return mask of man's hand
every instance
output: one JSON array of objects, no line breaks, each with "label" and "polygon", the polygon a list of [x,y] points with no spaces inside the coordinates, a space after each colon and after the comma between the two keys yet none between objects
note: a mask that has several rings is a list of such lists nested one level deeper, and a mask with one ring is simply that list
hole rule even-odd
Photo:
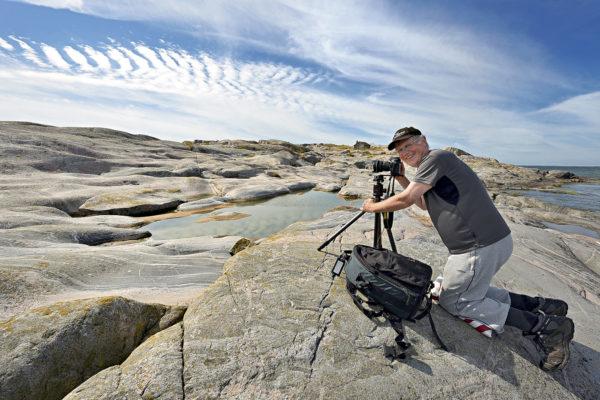
[{"label": "man's hand", "polygon": [[395,178],[399,177],[401,177],[405,176],[405,167],[402,161],[398,161],[400,162],[400,175],[399,175]]},{"label": "man's hand", "polygon": [[373,212],[373,205],[375,204],[372,198],[365,200],[362,206],[361,205],[361,210],[367,212]]},{"label": "man's hand", "polygon": [[431,185],[415,182],[411,182],[405,190],[400,193],[379,202],[374,202],[372,198],[367,200],[362,205],[361,210],[367,212],[391,212],[406,208],[413,204],[415,204],[421,208],[426,209],[423,200],[423,194],[431,188]]}]

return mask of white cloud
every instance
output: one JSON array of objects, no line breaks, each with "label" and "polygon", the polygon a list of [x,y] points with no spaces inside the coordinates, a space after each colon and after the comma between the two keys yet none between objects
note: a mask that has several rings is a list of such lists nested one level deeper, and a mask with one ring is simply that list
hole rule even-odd
[{"label": "white cloud", "polygon": [[65,53],[76,63],[77,63],[82,71],[91,71],[95,69],[89,64],[87,59],[82,53],[75,49],[70,46],[66,46],[64,49]]},{"label": "white cloud", "polygon": [[144,74],[150,70],[150,66],[148,60],[132,52],[131,50],[124,47],[117,48],[126,55],[125,56],[129,58],[137,66],[136,70],[137,74]]},{"label": "white cloud", "polygon": [[[292,54],[318,62],[340,73],[342,77],[385,86],[388,92],[402,90],[454,100],[500,102],[512,101],[515,90],[525,91],[535,82],[556,85],[564,83],[543,65],[534,61],[540,50],[534,45],[523,39],[505,44],[502,38],[472,32],[460,25],[435,26],[412,18],[409,6],[381,1],[332,0],[327,2],[281,0],[275,1],[239,0],[235,2],[199,2],[192,0],[174,0],[167,3],[156,0],[134,0],[126,2],[107,0],[102,2],[85,2],[70,7],[67,1],[57,3],[73,10],[109,18],[165,22],[187,27],[188,31],[219,36],[226,40],[247,43],[284,54]],[[142,54],[153,63],[158,60],[150,54]]]},{"label": "white cloud", "polygon": [[111,64],[109,58],[99,51],[90,46],[86,45],[82,47],[89,56],[97,65],[99,69],[106,71],[111,70]]},{"label": "white cloud", "polygon": [[583,125],[594,130],[597,135],[600,136],[600,92],[598,91],[573,97],[543,109],[539,111],[540,114],[547,115],[553,114],[568,118],[579,126]]},{"label": "white cloud", "polygon": [[49,46],[45,44],[41,44],[41,48],[50,63],[56,67],[63,69],[69,69],[70,65],[65,61],[57,50],[53,47]]},{"label": "white cloud", "polygon": [[[122,123],[107,115],[106,124],[126,130],[134,126],[134,115],[153,114],[181,122],[183,131],[192,131],[195,126],[230,137],[261,135],[290,138],[294,141],[333,141],[351,143],[358,138],[385,143],[392,131],[403,125],[415,125],[427,132],[432,143],[441,147],[458,141],[473,153],[490,155],[505,161],[517,162],[524,157],[531,162],[543,163],[544,157],[555,162],[556,146],[574,151],[560,155],[564,161],[584,155],[593,159],[592,149],[569,143],[567,133],[575,127],[592,143],[600,128],[598,92],[578,96],[538,111],[519,111],[523,103],[540,105],[546,87],[557,88],[568,86],[568,80],[558,75],[541,62],[543,51],[525,38],[509,38],[472,31],[467,27],[447,23],[434,25],[412,17],[408,5],[379,1],[274,1],[199,2],[192,0],[131,0],[126,2],[107,0],[102,2],[56,1],[52,6],[109,18],[160,22],[161,26],[176,25],[178,29],[230,43],[246,45],[279,55],[300,59],[312,68],[266,62],[247,62],[207,53],[191,53],[165,43],[159,48],[137,42],[126,45],[96,46],[80,44],[86,55],[68,46],[63,51],[87,74],[81,74],[74,68],[68,73],[56,69],[40,72],[34,47],[24,48],[24,57],[34,63],[35,78],[6,70],[15,79],[30,79],[57,99],[77,94],[82,115],[94,115],[94,125],[102,122],[92,106],[102,99],[104,109],[114,111],[110,104],[121,104],[128,112]],[[169,123],[149,124],[149,133],[161,136],[156,130],[170,127],[168,132],[182,132]],[[34,82],[25,86],[35,92]]]},{"label": "white cloud", "polygon": [[126,73],[132,71],[133,67],[130,59],[125,56],[121,51],[115,48],[109,47],[107,50],[107,55],[113,60],[119,64],[121,72]]},{"label": "white cloud", "polygon": [[157,56],[155,52],[151,49],[147,47],[142,45],[139,45],[135,47],[136,51],[150,61],[152,65],[155,69],[162,70],[164,71],[166,69],[164,64]]},{"label": "white cloud", "polygon": [[84,0],[23,0],[23,2],[43,6],[54,8],[63,9],[69,9],[73,11],[79,11],[77,12],[83,11],[83,4]]},{"label": "white cloud", "polygon": [[0,36],[0,47],[6,50],[12,51],[13,49],[14,51],[14,47],[9,43],[2,38]]},{"label": "white cloud", "polygon": [[27,43],[23,40],[11,35],[9,38],[18,43],[23,51],[23,55],[26,59],[30,61],[39,67],[47,67],[48,65],[42,61],[39,57],[37,52]]}]

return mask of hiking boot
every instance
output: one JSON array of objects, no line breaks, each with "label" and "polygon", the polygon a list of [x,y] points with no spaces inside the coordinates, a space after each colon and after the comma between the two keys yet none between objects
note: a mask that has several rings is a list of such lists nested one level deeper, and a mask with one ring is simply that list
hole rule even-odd
[{"label": "hiking boot", "polygon": [[549,298],[537,297],[535,298],[539,301],[539,305],[532,310],[532,312],[536,312],[540,311],[547,315],[562,316],[566,316],[568,311],[568,304],[562,300]]},{"label": "hiking boot", "polygon": [[542,315],[540,327],[528,334],[535,335],[533,339],[542,352],[542,358],[539,364],[540,368],[545,371],[552,371],[561,369],[567,364],[570,354],[569,346],[574,334],[574,323],[570,318],[562,316],[546,315]]}]

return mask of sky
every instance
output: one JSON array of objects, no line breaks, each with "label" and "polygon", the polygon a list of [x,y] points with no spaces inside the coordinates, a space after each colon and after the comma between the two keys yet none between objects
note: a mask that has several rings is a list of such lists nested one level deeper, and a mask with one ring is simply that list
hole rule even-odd
[{"label": "sky", "polygon": [[600,165],[600,2],[583,0],[460,0],[387,1],[235,0],[100,0],[0,0],[0,120],[21,120],[60,126],[100,126],[177,141],[200,139],[279,139],[297,143],[353,144],[358,140],[385,146],[399,127],[414,126],[421,130],[433,148],[453,146],[478,155],[520,165]]}]

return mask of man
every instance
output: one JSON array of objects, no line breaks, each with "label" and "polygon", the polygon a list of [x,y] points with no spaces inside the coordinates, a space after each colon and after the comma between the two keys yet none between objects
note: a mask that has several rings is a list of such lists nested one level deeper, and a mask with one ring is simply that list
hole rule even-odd
[{"label": "man", "polygon": [[419,130],[412,127],[398,129],[388,147],[389,151],[395,149],[403,163],[418,169],[412,183],[404,175],[404,165],[396,180],[405,188],[402,192],[376,204],[371,198],[363,203],[362,210],[368,212],[390,212],[406,208],[414,204],[428,212],[434,225],[450,253],[443,272],[443,281],[439,304],[453,315],[482,322],[501,334],[505,325],[513,326],[534,337],[535,342],[543,353],[540,367],[547,371],[564,368],[569,358],[569,345],[574,333],[574,324],[566,315],[568,307],[564,301],[512,293],[507,290],[490,286],[492,278],[511,255],[513,245],[510,229],[496,208],[477,175],[453,153],[442,150],[430,150],[426,139]]}]

